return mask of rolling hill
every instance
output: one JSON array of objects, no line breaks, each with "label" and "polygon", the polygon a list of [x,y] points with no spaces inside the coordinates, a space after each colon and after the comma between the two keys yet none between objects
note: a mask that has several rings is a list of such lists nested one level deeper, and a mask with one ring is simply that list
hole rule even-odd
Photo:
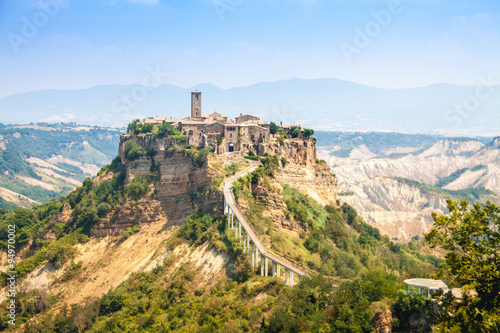
[{"label": "rolling hill", "polygon": [[69,193],[76,187],[81,185],[86,177],[95,176],[102,166],[109,163],[116,155],[121,130],[115,129],[84,126],[79,126],[75,124],[39,124],[31,125],[0,126],[0,208],[14,209],[16,206],[29,207]]}]

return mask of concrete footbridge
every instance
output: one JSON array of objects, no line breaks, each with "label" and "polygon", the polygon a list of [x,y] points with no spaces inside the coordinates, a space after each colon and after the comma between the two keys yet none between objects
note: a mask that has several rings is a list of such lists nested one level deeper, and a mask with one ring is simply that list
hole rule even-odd
[{"label": "concrete footbridge", "polygon": [[306,272],[295,266],[286,260],[268,252],[262,244],[257,236],[257,234],[251,225],[246,220],[238,208],[233,193],[233,182],[239,178],[255,170],[260,164],[250,166],[234,175],[225,182],[224,189],[224,213],[228,213],[227,224],[227,229],[235,229],[235,239],[239,239],[243,246],[243,252],[251,254],[252,269],[259,266],[260,261],[261,276],[269,276],[269,272],[273,276],[280,278],[281,270],[283,266],[285,273],[285,285],[294,285],[294,275],[298,276],[299,280],[303,277],[309,276]]}]

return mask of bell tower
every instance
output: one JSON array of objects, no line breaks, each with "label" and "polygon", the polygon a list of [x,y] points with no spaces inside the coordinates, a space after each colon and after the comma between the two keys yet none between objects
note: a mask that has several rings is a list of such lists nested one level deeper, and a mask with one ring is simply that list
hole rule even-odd
[{"label": "bell tower", "polygon": [[191,93],[191,117],[194,118],[201,118],[201,92],[197,90],[196,90]]}]

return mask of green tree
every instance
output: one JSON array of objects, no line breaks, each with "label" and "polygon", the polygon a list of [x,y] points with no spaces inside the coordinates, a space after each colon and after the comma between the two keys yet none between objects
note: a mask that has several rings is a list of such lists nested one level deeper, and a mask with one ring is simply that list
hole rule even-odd
[{"label": "green tree", "polygon": [[140,120],[138,119],[133,120],[131,123],[128,124],[127,129],[129,133],[135,133],[136,128],[139,123],[140,126]]},{"label": "green tree", "polygon": [[300,134],[300,130],[297,128],[295,128],[293,129],[291,134],[292,138],[297,138]]},{"label": "green tree", "polygon": [[[500,207],[488,202],[483,206],[476,203],[470,208],[468,201],[455,202],[451,200],[447,200],[450,213],[446,215],[433,213],[434,226],[429,233],[425,234],[425,238],[433,247],[438,246],[447,251],[445,264],[443,268],[447,270],[451,278],[451,284],[461,286],[464,293],[464,301],[455,307],[455,313],[443,317],[440,326],[443,330],[451,329],[474,332],[489,332],[493,329],[496,331],[500,330],[500,237],[499,229],[500,223]],[[440,274],[445,273],[442,269]]]},{"label": "green tree", "polygon": [[141,132],[144,133],[151,133],[153,129],[153,125],[151,124],[143,124],[142,127]]},{"label": "green tree", "polygon": [[165,122],[164,124],[158,125],[158,129],[157,129],[159,138],[162,138],[166,136],[176,135],[180,135],[180,131],[179,131],[173,127],[170,123]]},{"label": "green tree", "polygon": [[278,130],[278,127],[276,123],[272,122],[270,124],[270,134],[276,134]]},{"label": "green tree", "polygon": [[400,292],[396,301],[393,305],[392,308],[394,315],[394,332],[408,332],[416,329],[420,332],[430,331],[430,325],[432,318],[432,301],[426,298],[421,294],[410,295],[403,292]]},{"label": "green tree", "polygon": [[307,137],[311,137],[314,133],[314,130],[310,129],[304,129],[303,132],[303,136],[309,138]]}]

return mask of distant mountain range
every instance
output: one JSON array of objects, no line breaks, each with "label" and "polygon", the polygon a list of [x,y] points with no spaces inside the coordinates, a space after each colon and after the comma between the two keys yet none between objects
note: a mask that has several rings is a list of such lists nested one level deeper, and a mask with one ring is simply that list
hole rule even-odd
[{"label": "distant mountain range", "polygon": [[14,124],[44,122],[77,122],[83,124],[117,127],[125,126],[130,120],[147,116],[164,116],[181,117],[188,116],[190,111],[190,91],[196,89],[203,92],[203,112],[207,113],[215,110],[231,117],[244,113],[254,114],[265,120],[281,121],[285,123],[298,123],[317,130],[368,131],[394,131],[408,133],[424,133],[457,136],[497,136],[500,132],[500,86],[478,87],[467,87],[448,84],[438,84],[420,88],[400,89],[382,89],[335,79],[291,79],[268,83],[259,83],[244,87],[222,89],[210,84],[202,84],[186,89],[170,85],[155,87],[111,85],[103,85],[81,90],[44,90],[18,94],[0,98],[0,122]]}]

